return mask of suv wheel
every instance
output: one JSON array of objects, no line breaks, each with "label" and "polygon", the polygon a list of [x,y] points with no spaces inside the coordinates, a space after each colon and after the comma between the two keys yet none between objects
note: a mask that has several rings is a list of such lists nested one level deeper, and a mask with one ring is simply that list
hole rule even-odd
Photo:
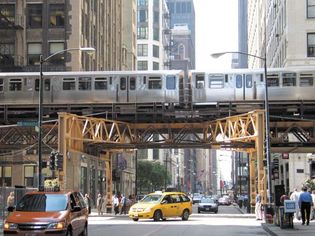
[{"label": "suv wheel", "polygon": [[156,210],[154,213],[153,219],[155,220],[153,221],[159,221],[162,217],[163,219],[162,214],[160,210]]},{"label": "suv wheel", "polygon": [[186,208],[183,213],[182,218],[183,221],[187,221],[189,217],[189,212]]}]

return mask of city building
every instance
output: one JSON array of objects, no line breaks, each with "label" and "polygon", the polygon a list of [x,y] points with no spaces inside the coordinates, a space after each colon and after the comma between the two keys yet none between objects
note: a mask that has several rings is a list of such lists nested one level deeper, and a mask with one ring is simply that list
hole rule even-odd
[{"label": "city building", "polygon": [[[262,57],[266,54],[267,67],[271,68],[301,66],[315,66],[315,52],[314,48],[315,42],[315,7],[312,1],[282,1],[248,0],[248,53]],[[285,153],[281,154],[276,153],[272,153],[273,173],[273,180],[275,185],[281,185],[287,194],[295,188],[300,189],[305,180],[314,177],[315,167],[315,161],[310,154]],[[248,57],[249,68],[262,68],[264,65],[264,61],[258,58],[252,57]],[[293,135],[290,139],[294,139]]]},{"label": "city building", "polygon": [[137,64],[137,70],[159,70],[164,69],[164,61],[168,59],[168,54],[166,48],[169,44],[169,16],[167,7],[164,0],[139,0],[137,7]]}]

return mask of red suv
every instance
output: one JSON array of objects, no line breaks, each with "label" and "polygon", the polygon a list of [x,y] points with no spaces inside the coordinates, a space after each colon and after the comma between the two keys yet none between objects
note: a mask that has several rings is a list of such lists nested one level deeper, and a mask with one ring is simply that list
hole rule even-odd
[{"label": "red suv", "polygon": [[15,207],[9,207],[8,210],[10,212],[4,224],[4,235],[10,234],[31,236],[40,235],[88,235],[88,209],[81,193],[72,191],[70,192],[57,192],[37,191],[35,192],[27,193],[18,203]]}]

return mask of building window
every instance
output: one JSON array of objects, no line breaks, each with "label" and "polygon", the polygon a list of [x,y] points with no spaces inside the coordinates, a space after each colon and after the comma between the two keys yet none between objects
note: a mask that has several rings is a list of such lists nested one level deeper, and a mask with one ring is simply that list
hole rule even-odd
[{"label": "building window", "polygon": [[29,43],[28,46],[28,65],[39,65],[41,52],[42,52],[42,44],[40,43]]},{"label": "building window", "polygon": [[307,36],[307,56],[310,57],[315,57],[315,33],[308,33]]},{"label": "building window", "polygon": [[87,167],[81,166],[81,171],[80,186],[80,191],[84,193],[87,193],[88,191],[87,185],[88,181],[87,183],[88,179],[87,172]]},{"label": "building window", "polygon": [[22,79],[10,79],[9,82],[9,91],[21,91],[22,89]]},{"label": "building window", "polygon": [[52,28],[60,27],[64,27],[65,9],[65,5],[63,4],[51,4],[49,10],[50,21],[50,25],[48,25]]},{"label": "building window", "polygon": [[0,43],[0,64],[5,65],[14,65],[15,46],[15,44],[13,43]]},{"label": "building window", "polygon": [[159,41],[160,31],[158,27],[154,27],[153,30],[153,40],[158,41]]},{"label": "building window", "polygon": [[137,34],[137,39],[148,39],[148,27],[146,26],[144,27],[138,27]]},{"label": "building window", "polygon": [[148,0],[138,0],[138,6],[147,6],[148,4]]},{"label": "building window", "polygon": [[159,63],[157,62],[153,62],[153,70],[159,70]]},{"label": "building window", "polygon": [[160,15],[159,11],[154,11],[153,24],[159,25],[159,13]]},{"label": "building window", "polygon": [[137,49],[137,56],[148,56],[148,45],[146,44],[138,44]]},{"label": "building window", "polygon": [[12,184],[12,167],[5,166],[1,166],[0,169],[0,181],[1,179],[0,184],[2,186],[11,186]]},{"label": "building window", "polygon": [[174,3],[173,2],[169,2],[167,3],[169,11],[172,15],[174,12]]},{"label": "building window", "polygon": [[78,89],[81,90],[91,90],[91,81],[92,81],[91,77],[80,77],[78,81]]},{"label": "building window", "polygon": [[24,166],[24,185],[27,187],[34,187],[35,183],[34,182],[35,166],[31,165],[27,166]]},{"label": "building window", "polygon": [[153,57],[159,58],[159,46],[153,45]]},{"label": "building window", "polygon": [[0,7],[0,14],[7,20],[11,22],[15,22],[15,5],[13,4],[1,4]]},{"label": "building window", "polygon": [[138,9],[138,22],[140,23],[147,22],[148,19],[147,14],[147,10],[140,9],[139,11]]},{"label": "building window", "polygon": [[148,70],[148,62],[146,61],[138,61],[138,70]]},{"label": "building window", "polygon": [[314,18],[315,16],[315,0],[307,0],[307,18]]},{"label": "building window", "polygon": [[153,7],[155,8],[159,8],[159,5],[160,1],[158,0],[153,0]]},{"label": "building window", "polygon": [[176,13],[179,14],[181,13],[181,2],[176,2]]},{"label": "building window", "polygon": [[[53,43],[49,43],[49,51],[50,55],[61,51],[64,50],[64,43],[62,42],[51,42]],[[49,60],[50,63],[57,64],[64,64],[64,60],[65,58],[64,53],[58,53]]]},{"label": "building window", "polygon": [[75,90],[75,78],[64,78],[63,81],[63,90]]},{"label": "building window", "polygon": [[28,4],[27,7],[27,27],[30,28],[42,28],[42,4]]}]

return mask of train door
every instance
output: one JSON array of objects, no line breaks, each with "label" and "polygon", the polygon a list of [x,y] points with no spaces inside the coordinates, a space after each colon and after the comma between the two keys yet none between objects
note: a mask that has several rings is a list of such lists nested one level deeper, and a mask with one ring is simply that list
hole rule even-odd
[{"label": "train door", "polygon": [[195,86],[193,98],[194,102],[196,102],[197,103],[206,101],[205,84],[205,74],[203,73],[201,74],[195,74],[195,82],[194,86]]},{"label": "train door", "polygon": [[236,94],[235,92],[236,100],[252,100],[254,97],[255,93],[254,91],[253,78],[252,74],[246,74],[240,75],[242,74],[237,74],[235,77],[235,88]]},{"label": "train door", "polygon": [[[43,103],[50,103],[54,102],[52,94],[53,94],[51,90],[52,90],[51,86],[51,82],[50,78],[43,78]],[[40,81],[39,79],[35,79],[35,98],[36,96],[38,100],[40,85],[39,83]]]},{"label": "train door", "polygon": [[119,78],[118,95],[118,99],[117,101],[122,103],[135,102],[136,102],[136,76],[122,76]]},{"label": "train door", "polygon": [[179,102],[179,90],[176,77],[175,75],[168,75],[166,76],[166,80],[165,101],[168,102]]}]

